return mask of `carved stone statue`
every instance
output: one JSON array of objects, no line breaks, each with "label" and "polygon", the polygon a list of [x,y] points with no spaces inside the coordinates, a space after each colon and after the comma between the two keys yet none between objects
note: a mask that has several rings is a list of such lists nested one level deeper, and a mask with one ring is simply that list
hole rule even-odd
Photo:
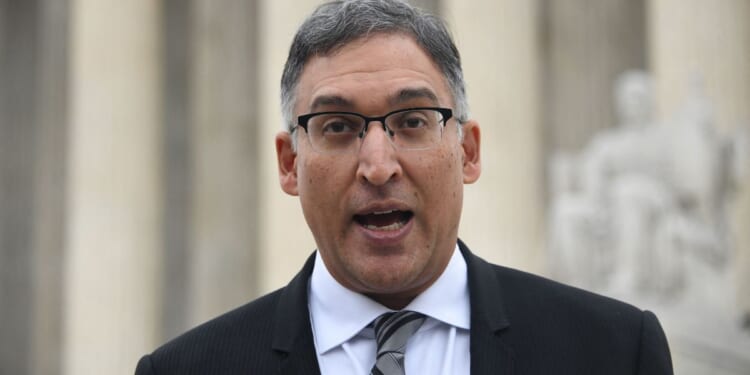
[{"label": "carved stone statue", "polygon": [[615,99],[619,125],[595,136],[586,148],[577,156],[556,156],[553,162],[556,183],[550,222],[550,245],[559,277],[588,288],[641,295],[652,294],[662,298],[676,298],[688,287],[687,276],[699,266],[709,266],[717,272],[725,265],[728,252],[724,203],[728,181],[727,142],[715,133],[709,104],[697,86],[682,110],[671,122],[659,123],[654,120],[651,78],[644,72],[635,71],[622,74],[616,85]]},{"label": "carved stone statue", "polygon": [[[711,104],[704,94],[700,80],[693,81],[684,104],[673,117],[657,122],[653,115],[653,90],[650,76],[645,72],[633,71],[623,74],[616,83],[615,100],[618,118],[618,126],[599,132],[579,154],[556,154],[550,162],[552,200],[550,206],[548,243],[551,275],[566,282],[657,309],[665,318],[665,326],[674,325],[686,333],[680,342],[688,347],[700,347],[726,354],[721,361],[750,368],[750,338],[741,335],[739,312],[732,303],[735,293],[729,270],[731,247],[726,207],[734,184],[741,179],[738,165],[748,165],[739,156],[748,146],[738,137],[724,137],[717,133]],[[709,328],[700,326],[709,316],[711,321],[721,322]]]}]

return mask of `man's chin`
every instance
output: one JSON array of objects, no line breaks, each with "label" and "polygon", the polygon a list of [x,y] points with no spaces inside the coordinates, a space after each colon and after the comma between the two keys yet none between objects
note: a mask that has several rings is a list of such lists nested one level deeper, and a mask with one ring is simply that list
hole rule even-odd
[{"label": "man's chin", "polygon": [[394,294],[404,292],[414,287],[417,278],[420,273],[417,266],[414,263],[414,258],[405,254],[378,257],[370,260],[367,265],[362,265],[362,268],[358,274],[358,280],[362,288],[361,292],[368,294]]}]

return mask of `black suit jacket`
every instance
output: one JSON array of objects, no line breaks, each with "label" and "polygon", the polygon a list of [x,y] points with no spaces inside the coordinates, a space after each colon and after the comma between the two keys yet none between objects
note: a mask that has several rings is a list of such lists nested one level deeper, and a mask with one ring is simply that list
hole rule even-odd
[{"label": "black suit jacket", "polygon": [[[459,241],[460,249],[467,262],[471,305],[470,353],[472,374],[603,374],[672,374],[671,359],[666,339],[655,315],[618,301],[597,295],[516,270],[490,264],[473,254]],[[312,272],[314,260],[311,256],[301,271],[287,286],[191,330],[140,359],[135,375],[159,374],[319,374],[308,310],[308,281]]]}]

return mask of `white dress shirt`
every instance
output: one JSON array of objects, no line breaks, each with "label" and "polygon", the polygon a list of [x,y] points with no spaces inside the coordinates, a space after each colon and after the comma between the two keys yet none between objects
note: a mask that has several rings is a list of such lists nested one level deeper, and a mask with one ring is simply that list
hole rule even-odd
[{"label": "white dress shirt", "polygon": [[[317,357],[322,375],[368,375],[375,362],[376,346],[373,329],[367,326],[380,315],[392,310],[359,293],[354,292],[342,286],[330,274],[320,256],[316,254],[315,264],[309,286],[309,309]],[[467,279],[467,267],[457,245],[448,265],[442,275],[426,290],[403,309],[419,312],[427,316],[425,322],[410,339],[406,347],[405,362],[406,374],[468,374],[470,367],[469,345],[470,307]]]}]

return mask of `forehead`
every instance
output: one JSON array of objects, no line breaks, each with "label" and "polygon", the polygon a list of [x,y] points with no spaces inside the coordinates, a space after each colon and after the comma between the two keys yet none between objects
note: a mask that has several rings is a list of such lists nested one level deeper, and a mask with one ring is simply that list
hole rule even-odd
[{"label": "forehead", "polygon": [[[330,104],[358,109],[386,110],[400,100],[410,101],[421,100],[431,105],[450,106],[452,102],[444,76],[431,58],[415,41],[412,37],[402,34],[380,34],[351,42],[329,55],[312,57],[307,61],[299,80],[295,110],[296,114],[306,113],[312,110],[314,106],[321,103],[321,98],[334,99],[324,101]],[[403,94],[409,91],[410,95]]]}]

